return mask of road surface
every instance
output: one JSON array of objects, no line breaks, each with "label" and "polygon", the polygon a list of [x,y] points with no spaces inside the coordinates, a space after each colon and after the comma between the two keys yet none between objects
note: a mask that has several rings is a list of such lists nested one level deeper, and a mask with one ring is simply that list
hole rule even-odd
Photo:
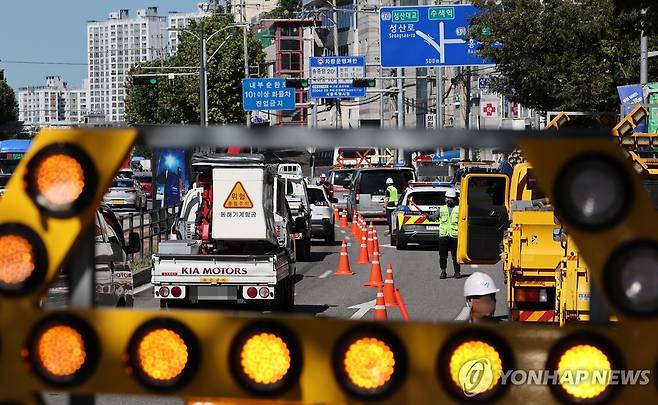
[{"label": "road surface", "polygon": [[[329,317],[349,319],[372,319],[376,289],[363,287],[369,278],[370,265],[356,265],[359,248],[348,231],[337,228],[335,246],[326,246],[320,241],[314,242],[310,262],[297,262],[295,312],[320,317]],[[496,316],[506,316],[506,291],[503,281],[502,264],[487,266],[462,266],[462,279],[454,279],[450,259],[448,267],[448,279],[439,280],[438,253],[435,247],[411,245],[405,250],[401,251],[389,245],[388,237],[384,237],[385,226],[378,226],[381,255],[381,265],[385,275],[386,264],[392,263],[394,271],[395,285],[400,290],[408,309],[411,320],[433,322],[452,321],[464,309],[463,285],[466,277],[474,271],[483,271],[490,275],[500,290],[497,296]],[[181,400],[174,398],[165,398],[106,396],[100,395],[97,403],[105,405],[121,405],[126,403],[163,405],[180,404]],[[136,289],[135,308],[159,309],[159,303],[154,297],[149,283]],[[337,268],[341,241],[347,241],[351,270],[357,274],[347,277],[338,277],[333,275]],[[50,394],[45,396],[48,404],[66,404],[65,396]],[[388,319],[402,320],[398,309],[388,309]],[[59,289],[66,289],[61,284]]]}]

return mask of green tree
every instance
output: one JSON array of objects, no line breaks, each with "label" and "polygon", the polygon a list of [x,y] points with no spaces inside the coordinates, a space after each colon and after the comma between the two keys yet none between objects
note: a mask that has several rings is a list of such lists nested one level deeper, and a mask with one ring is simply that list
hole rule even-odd
[{"label": "green tree", "polygon": [[[200,119],[200,111],[199,78],[197,74],[192,76],[176,76],[173,81],[164,76],[158,76],[156,85],[135,85],[129,80],[126,85],[126,94],[125,105],[127,122],[145,124],[183,124],[198,123]],[[240,123],[244,120],[241,97],[241,84],[244,74],[243,41],[241,28],[228,28],[213,36],[207,43],[208,58],[222,44],[221,50],[208,62],[208,98],[209,122],[217,124]],[[149,66],[198,66],[200,62],[199,40],[187,32],[180,32],[177,55],[163,61],[152,62],[134,67],[129,74],[144,74]],[[206,38],[223,28],[234,23],[233,17],[215,15],[204,19],[204,34]],[[259,65],[263,71],[264,55],[260,43],[253,35],[249,34],[248,41],[249,65]],[[187,30],[197,33],[200,27],[192,21]],[[189,69],[185,71],[198,73],[198,71]]]},{"label": "green tree", "polygon": [[[492,80],[492,89],[515,101],[541,111],[558,110],[585,111],[617,111],[619,103],[616,86],[639,82],[639,39],[640,13],[634,10],[624,11],[616,10],[612,0],[584,0],[576,2],[569,0],[503,0],[499,2],[476,0],[475,4],[483,9],[483,14],[471,21],[471,35],[483,43],[480,53],[495,63],[499,74]],[[656,66],[652,64],[649,72],[656,72]],[[502,47],[491,47],[496,42],[502,43]]]},{"label": "green tree", "polygon": [[17,120],[18,108],[15,96],[13,89],[9,86],[5,80],[0,80],[0,126],[8,122]]}]

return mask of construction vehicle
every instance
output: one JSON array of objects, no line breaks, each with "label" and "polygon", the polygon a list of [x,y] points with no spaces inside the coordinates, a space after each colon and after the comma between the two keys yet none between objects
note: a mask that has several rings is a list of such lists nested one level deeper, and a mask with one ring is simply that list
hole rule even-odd
[{"label": "construction vehicle", "polygon": [[[508,200],[510,223],[503,240],[503,267],[507,287],[508,307],[512,320],[526,322],[554,322],[562,325],[569,322],[590,320],[590,279],[587,266],[573,240],[556,218],[552,205],[538,186],[530,165],[523,162],[522,156],[518,150],[518,157],[511,180]],[[653,171],[654,157],[645,148],[654,144],[658,145],[658,137],[652,134],[631,134],[634,125],[622,125],[626,118],[613,129],[613,135],[619,136],[619,142],[633,161],[635,167],[644,177],[647,188],[652,196],[658,195],[654,192],[658,170]],[[481,263],[486,261],[472,259],[466,251],[468,247],[468,225],[470,213],[474,208],[470,197],[464,205],[465,215],[464,227],[466,231],[460,254],[464,262]],[[559,129],[570,123],[570,116],[558,113],[545,129]],[[635,115],[636,122],[645,116],[636,109],[628,115]],[[489,264],[495,259],[489,256]]]},{"label": "construction vehicle", "polygon": [[195,175],[195,185],[185,196],[180,215],[174,227],[175,238],[160,243],[158,253],[153,256],[152,280],[155,298],[160,300],[161,307],[177,307],[211,301],[222,301],[259,304],[277,310],[291,310],[294,305],[294,289],[295,261],[292,234],[305,226],[302,219],[293,221],[285,196],[285,181],[279,176],[275,165],[266,164],[263,155],[208,155],[196,154],[192,160],[192,168]]},{"label": "construction vehicle", "polygon": [[[526,322],[558,322],[563,325],[568,320],[589,320],[589,280],[585,264],[579,256],[573,243],[557,220],[552,206],[537,183],[531,166],[523,160],[520,151],[516,150],[514,170],[510,179],[502,173],[470,174],[463,176],[460,209],[460,226],[458,246],[458,260],[463,263],[490,264],[498,262],[500,258],[500,249],[495,243],[499,241],[502,245],[503,270],[507,287],[507,302],[511,320]],[[568,123],[570,119],[566,114],[557,114],[544,129],[559,129]],[[508,218],[503,221],[503,206],[507,210]]]}]

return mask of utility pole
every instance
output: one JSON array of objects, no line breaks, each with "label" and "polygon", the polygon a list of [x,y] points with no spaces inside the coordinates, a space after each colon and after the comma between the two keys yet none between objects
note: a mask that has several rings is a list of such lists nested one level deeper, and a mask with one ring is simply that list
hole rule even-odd
[{"label": "utility pole", "polygon": [[205,127],[208,123],[207,114],[207,80],[206,76],[207,72],[206,59],[206,45],[204,37],[204,23],[202,18],[199,24],[200,59],[199,77],[200,97],[200,125]]},{"label": "utility pole", "polygon": [[[337,4],[336,0],[333,0],[332,14],[333,22],[333,34],[334,52],[334,56],[337,57],[339,56],[338,35],[338,25],[337,14],[336,7],[337,9]],[[342,128],[342,115],[340,99],[336,98],[336,105],[335,128]]]},{"label": "utility pole", "polygon": [[444,128],[444,109],[443,102],[444,92],[443,73],[444,67],[435,67],[436,79],[436,85],[437,89],[436,96],[436,124],[435,124],[437,128]]},{"label": "utility pole", "polygon": [[[249,78],[249,70],[248,47],[248,28],[246,18],[246,0],[242,0],[242,6],[241,19],[243,24],[243,42],[244,64],[244,77],[245,79]],[[246,113],[246,126],[251,128],[251,114],[248,110]]]},{"label": "utility pole", "polygon": [[[648,50],[648,39],[643,28],[641,32],[640,43],[640,83],[642,86],[646,86],[648,82],[648,57],[649,59]],[[644,21],[646,13],[646,9],[641,10],[642,20],[641,22],[644,27]]]}]

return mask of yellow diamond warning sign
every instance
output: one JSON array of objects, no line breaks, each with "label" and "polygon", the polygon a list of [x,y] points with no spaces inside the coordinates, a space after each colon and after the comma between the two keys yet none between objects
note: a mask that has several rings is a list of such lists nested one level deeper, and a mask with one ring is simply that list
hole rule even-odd
[{"label": "yellow diamond warning sign", "polygon": [[237,181],[228,195],[224,203],[224,208],[235,208],[239,209],[246,208],[253,208],[253,203],[241,182]]}]

